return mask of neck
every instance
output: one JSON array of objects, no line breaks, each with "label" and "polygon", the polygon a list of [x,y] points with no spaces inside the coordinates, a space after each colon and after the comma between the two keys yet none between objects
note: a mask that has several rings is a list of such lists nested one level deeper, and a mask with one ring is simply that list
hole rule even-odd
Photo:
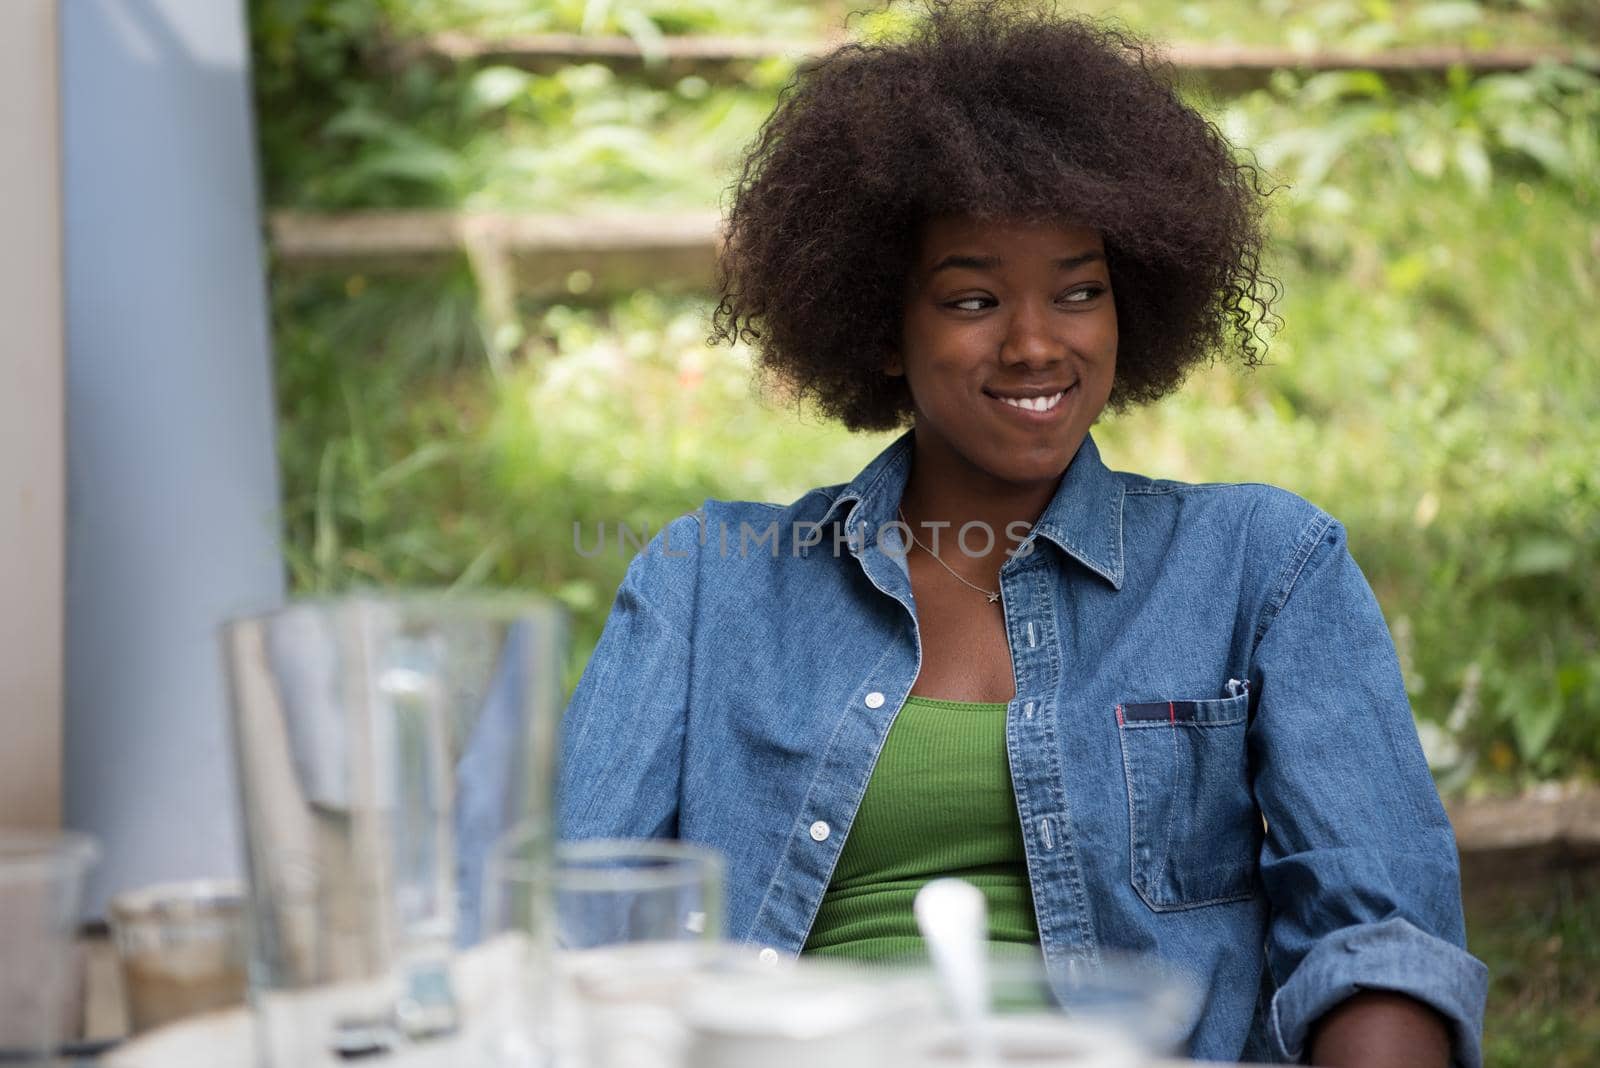
[{"label": "neck", "polygon": [[1004,560],[1005,552],[1023,539],[1053,498],[1062,476],[1035,483],[1017,483],[998,479],[968,463],[964,458],[938,446],[925,446],[921,436],[916,436],[911,473],[900,503],[906,519],[919,539],[929,544],[933,524],[948,524],[937,528],[941,556],[947,556],[945,547],[956,548],[961,527],[970,523],[984,524],[993,534],[993,546],[987,555],[979,552],[988,540],[981,527],[971,530],[965,544],[974,559]]}]

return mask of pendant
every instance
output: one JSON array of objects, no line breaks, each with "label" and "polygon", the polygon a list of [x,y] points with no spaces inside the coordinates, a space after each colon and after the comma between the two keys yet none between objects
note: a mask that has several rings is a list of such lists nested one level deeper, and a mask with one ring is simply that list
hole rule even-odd
[{"label": "pendant", "polygon": [[1000,599],[1000,592],[998,591],[987,594],[987,599],[989,603],[997,603]]}]

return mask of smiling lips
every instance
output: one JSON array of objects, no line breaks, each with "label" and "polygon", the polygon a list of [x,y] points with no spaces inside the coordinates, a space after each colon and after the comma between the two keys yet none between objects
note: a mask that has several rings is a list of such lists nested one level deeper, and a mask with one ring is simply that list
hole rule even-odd
[{"label": "smiling lips", "polygon": [[1051,413],[1059,407],[1063,399],[1073,386],[1055,392],[1028,396],[1002,396],[992,393],[987,395],[1014,410],[1035,417]]}]

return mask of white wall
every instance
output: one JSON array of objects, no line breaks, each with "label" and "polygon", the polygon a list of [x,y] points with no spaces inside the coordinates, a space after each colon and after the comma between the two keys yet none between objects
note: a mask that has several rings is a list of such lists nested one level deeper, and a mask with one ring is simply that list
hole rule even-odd
[{"label": "white wall", "polygon": [[3,0],[0,4],[0,266],[0,731],[0,827],[51,827],[59,823],[62,713],[64,426],[55,0]]},{"label": "white wall", "polygon": [[240,866],[217,626],[226,616],[269,607],[282,599],[268,339],[243,0],[67,0],[61,10],[68,373],[68,483],[65,822],[100,836],[105,850],[88,898],[91,913],[116,889],[163,879],[235,872]]}]

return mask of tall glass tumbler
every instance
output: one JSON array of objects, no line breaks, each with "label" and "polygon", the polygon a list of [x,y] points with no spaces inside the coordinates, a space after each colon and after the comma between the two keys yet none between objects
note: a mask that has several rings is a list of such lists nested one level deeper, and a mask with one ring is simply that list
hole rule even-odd
[{"label": "tall glass tumbler", "polygon": [[84,876],[99,852],[92,839],[83,834],[0,830],[0,1063],[53,1066],[52,1051],[77,1033],[69,1014],[78,1001],[78,957],[75,939]]},{"label": "tall glass tumbler", "polygon": [[[502,1002],[507,1018],[499,1033],[509,1041],[490,1062],[498,1067],[537,1064],[539,1052],[590,1068],[678,1068],[688,1036],[675,1008],[684,994],[710,978],[731,973],[753,977],[767,972],[752,952],[719,941],[724,927],[725,867],[721,854],[706,847],[683,841],[600,839],[556,843],[541,829],[524,827],[502,840],[491,865],[486,912],[507,953],[519,953],[518,986],[508,985]],[[542,1010],[515,1020],[516,1008],[535,1004]]]},{"label": "tall glass tumbler", "polygon": [[575,950],[630,943],[714,940],[721,937],[723,922],[724,864],[721,855],[708,847],[674,840],[594,839],[560,843],[555,848],[554,924],[557,946]]},{"label": "tall glass tumbler", "polygon": [[477,945],[483,935],[480,908],[485,867],[494,842],[514,825],[549,827],[553,805],[553,760],[567,638],[566,615],[553,603],[525,598],[463,598],[408,595],[306,601],[277,612],[228,624],[224,632],[233,710],[234,748],[242,800],[251,904],[250,987],[262,1063],[270,1068],[318,1068],[470,1031],[474,1022],[451,980],[455,952]]}]

